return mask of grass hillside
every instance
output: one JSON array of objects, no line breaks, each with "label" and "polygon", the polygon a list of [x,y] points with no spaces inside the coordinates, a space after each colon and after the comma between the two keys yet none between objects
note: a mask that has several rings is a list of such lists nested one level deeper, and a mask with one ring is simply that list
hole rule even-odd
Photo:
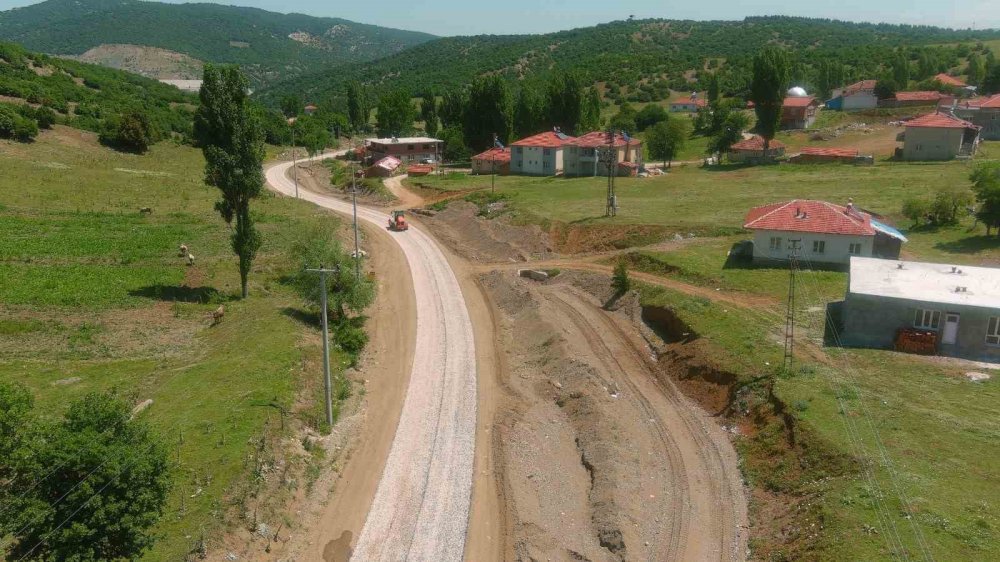
[{"label": "grass hillside", "polygon": [[764,45],[776,43],[798,51],[805,62],[818,57],[835,55],[839,61],[852,66],[870,65],[874,55],[900,45],[923,45],[1000,37],[1000,32],[951,30],[933,27],[858,23],[787,17],[763,17],[734,21],[633,20],[617,22],[549,34],[518,36],[482,36],[442,38],[364,65],[334,69],[289,80],[264,91],[263,95],[278,100],[283,93],[294,92],[312,94],[341,91],[349,79],[380,85],[399,86],[418,94],[430,89],[465,85],[478,75],[497,72],[511,78],[543,78],[554,70],[576,70],[595,82],[608,82],[630,86],[654,79],[664,79],[676,86],[691,76],[690,71],[747,58]]},{"label": "grass hillside", "polygon": [[55,110],[57,122],[90,131],[100,131],[106,121],[115,119],[124,112],[138,110],[146,114],[162,133],[190,134],[193,104],[197,102],[196,96],[183,93],[174,87],[129,73],[30,52],[15,44],[0,42],[0,103],[22,106],[28,104],[34,107],[46,107]]},{"label": "grass hillside", "polygon": [[[279,495],[301,493],[311,482],[304,472],[322,457],[285,455],[281,444],[295,427],[318,427],[323,418],[320,337],[300,298],[281,279],[296,267],[289,254],[298,232],[339,229],[338,219],[307,204],[267,195],[253,206],[265,241],[251,274],[251,298],[237,301],[240,284],[227,228],[213,208],[218,192],[202,183],[204,161],[199,150],[170,143],[157,143],[146,157],[119,153],[100,146],[93,134],[57,125],[29,144],[0,141],[0,307],[0,379],[23,383],[31,390],[40,408],[56,418],[73,399],[95,390],[115,389],[132,402],[154,401],[144,413],[169,449],[173,487],[166,511],[154,531],[161,537],[145,560],[183,560],[203,535],[212,549],[223,527],[234,525],[248,512],[276,528],[281,519],[268,506]],[[195,266],[187,266],[177,250],[185,242],[196,257]],[[211,328],[211,312],[224,302],[225,321]],[[253,475],[275,485],[258,494]],[[334,348],[333,364],[338,377],[345,360]],[[277,462],[285,468],[286,481],[271,469]],[[152,215],[139,214],[139,207],[151,207]]]},{"label": "grass hillside", "polygon": [[30,49],[51,54],[79,55],[99,45],[124,44],[156,47],[173,51],[207,62],[240,64],[259,83],[335,64],[368,61],[390,55],[433,38],[427,34],[362,24],[336,18],[320,18],[297,14],[280,14],[253,8],[207,4],[170,4],[132,0],[49,0],[37,4],[0,13],[0,38],[18,42]]},{"label": "grass hillside", "polygon": [[[980,365],[873,350],[824,347],[826,305],[844,298],[848,273],[833,271],[801,271],[796,277],[797,358],[793,372],[781,372],[788,269],[744,267],[726,256],[733,244],[751,237],[740,228],[749,207],[795,198],[811,198],[843,203],[851,196],[862,207],[888,215],[910,238],[903,248],[905,259],[1000,266],[1000,240],[966,217],[956,226],[911,228],[900,215],[901,201],[909,197],[932,197],[938,189],[966,186],[973,163],[889,163],[880,158],[872,167],[830,165],[724,166],[712,170],[693,166],[676,167],[664,177],[617,179],[618,217],[604,218],[606,179],[496,177],[496,196],[505,200],[505,211],[515,221],[543,225],[557,251],[586,251],[653,244],[624,254],[630,270],[689,285],[703,292],[681,292],[633,275],[643,304],[669,308],[698,335],[716,369],[737,375],[731,406],[736,412],[723,423],[734,428],[746,478],[752,487],[751,546],[754,560],[887,560],[891,559],[994,560],[1000,557],[1000,498],[994,459],[1000,454],[1000,422],[992,413],[1000,396],[1000,374],[994,369],[986,382],[971,382],[965,373],[984,369]],[[489,196],[490,178],[454,174],[412,178],[408,182],[470,198],[469,189]],[[764,406],[768,396],[763,380],[775,375],[773,392],[784,408],[776,414]],[[998,143],[986,143],[982,159],[998,155]],[[721,296],[706,299],[704,289]]]}]

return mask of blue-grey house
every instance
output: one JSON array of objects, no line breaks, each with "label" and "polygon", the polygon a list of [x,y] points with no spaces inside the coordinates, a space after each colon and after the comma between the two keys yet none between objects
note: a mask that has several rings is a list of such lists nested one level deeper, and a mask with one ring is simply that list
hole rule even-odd
[{"label": "blue-grey house", "polygon": [[936,352],[940,355],[1000,363],[1000,269],[902,261],[893,261],[853,256],[850,261],[849,286],[842,309],[843,345],[858,347],[893,348],[901,331],[917,330],[932,337]]}]

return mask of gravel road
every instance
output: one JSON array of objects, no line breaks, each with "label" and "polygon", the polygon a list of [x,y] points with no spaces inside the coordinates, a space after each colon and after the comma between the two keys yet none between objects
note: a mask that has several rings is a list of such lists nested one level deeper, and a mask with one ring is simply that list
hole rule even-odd
[{"label": "gravel road", "polygon": [[[476,354],[472,324],[459,283],[445,256],[431,237],[412,225],[408,232],[392,233],[407,259],[412,274],[417,316],[417,338],[410,381],[399,424],[375,497],[354,551],[355,560],[461,560],[464,549],[469,518],[476,430]],[[267,181],[271,188],[286,195],[294,195],[294,185],[287,175],[292,163],[279,163],[265,170]],[[299,198],[341,213],[351,213],[351,204],[299,188]],[[390,217],[386,213],[359,206],[358,219],[385,227]],[[315,159],[332,157],[328,153]]]}]

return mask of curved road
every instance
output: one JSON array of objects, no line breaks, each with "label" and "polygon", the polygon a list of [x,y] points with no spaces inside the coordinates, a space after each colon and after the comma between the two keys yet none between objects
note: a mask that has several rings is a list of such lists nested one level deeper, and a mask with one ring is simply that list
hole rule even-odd
[{"label": "curved road", "polygon": [[[408,232],[392,233],[407,259],[412,274],[417,316],[417,338],[408,390],[392,446],[372,505],[354,551],[355,560],[462,560],[469,518],[476,430],[476,354],[471,320],[459,283],[445,256],[434,240],[413,225]],[[266,168],[266,179],[272,190],[294,197],[294,184],[286,175],[292,164],[286,161]],[[347,215],[352,213],[351,203],[305,190],[300,187],[299,198]],[[390,219],[386,213],[358,206],[358,219],[385,227]],[[313,159],[329,158],[335,154],[324,154]]]}]

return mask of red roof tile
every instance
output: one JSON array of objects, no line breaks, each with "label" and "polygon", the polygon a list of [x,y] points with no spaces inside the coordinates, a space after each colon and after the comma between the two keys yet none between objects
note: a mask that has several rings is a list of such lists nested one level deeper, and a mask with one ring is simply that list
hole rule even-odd
[{"label": "red roof tile", "polygon": [[[607,132],[595,131],[578,137],[571,143],[575,146],[586,148],[591,148],[606,147],[608,143],[607,140]],[[640,145],[642,142],[641,140],[633,137],[627,142],[620,133],[615,133],[614,142],[614,147],[623,147],[627,145],[634,146]]]},{"label": "red roof tile", "polygon": [[860,152],[856,149],[830,148],[820,147],[803,147],[800,153],[804,155],[840,157],[857,157]]},{"label": "red roof tile", "polygon": [[944,85],[958,87],[966,87],[967,84],[956,78],[949,75],[945,73],[939,73],[933,79],[938,81]]},{"label": "red roof tile", "polygon": [[472,160],[485,160],[491,162],[495,161],[498,162],[510,162],[511,158],[510,150],[507,148],[500,149],[502,148],[493,147],[477,155],[473,156]]},{"label": "red roof tile", "polygon": [[697,108],[706,107],[707,103],[705,99],[701,98],[697,98],[695,99],[681,100],[677,100],[670,103],[671,106],[680,105],[687,105],[694,104]]},{"label": "red roof tile", "polygon": [[815,97],[812,96],[798,97],[789,96],[789,97],[784,98],[783,107],[806,107],[815,103],[817,103]]},{"label": "red roof tile", "polygon": [[973,124],[948,114],[942,113],[933,113],[918,117],[904,123],[904,127],[943,128],[980,128]]},{"label": "red roof tile", "polygon": [[936,102],[945,96],[939,92],[933,91],[914,91],[912,92],[897,92],[894,98],[898,101],[919,101]]},{"label": "red roof tile", "polygon": [[864,91],[873,91],[876,86],[877,82],[876,80],[863,80],[847,86],[843,88],[843,95],[850,95]]},{"label": "red roof tile", "polygon": [[[764,147],[764,138],[758,135],[753,135],[751,138],[742,140],[732,145],[730,150],[743,151],[763,151]],[[772,139],[769,144],[769,150],[781,149],[787,147],[778,140]]]},{"label": "red roof tile", "polygon": [[564,134],[560,135],[552,131],[547,131],[517,141],[511,144],[511,146],[552,148],[559,148],[571,144],[575,139],[572,137]]},{"label": "red roof tile", "polygon": [[874,236],[876,231],[871,225],[871,216],[856,209],[849,212],[846,207],[822,201],[808,200],[793,200],[786,202],[757,207],[749,211],[745,220],[744,228],[755,230],[768,230],[868,236]]},{"label": "red roof tile", "polygon": [[991,109],[996,108],[1000,108],[1000,94],[996,94],[987,100],[980,103],[979,107],[984,108],[989,108]]}]

